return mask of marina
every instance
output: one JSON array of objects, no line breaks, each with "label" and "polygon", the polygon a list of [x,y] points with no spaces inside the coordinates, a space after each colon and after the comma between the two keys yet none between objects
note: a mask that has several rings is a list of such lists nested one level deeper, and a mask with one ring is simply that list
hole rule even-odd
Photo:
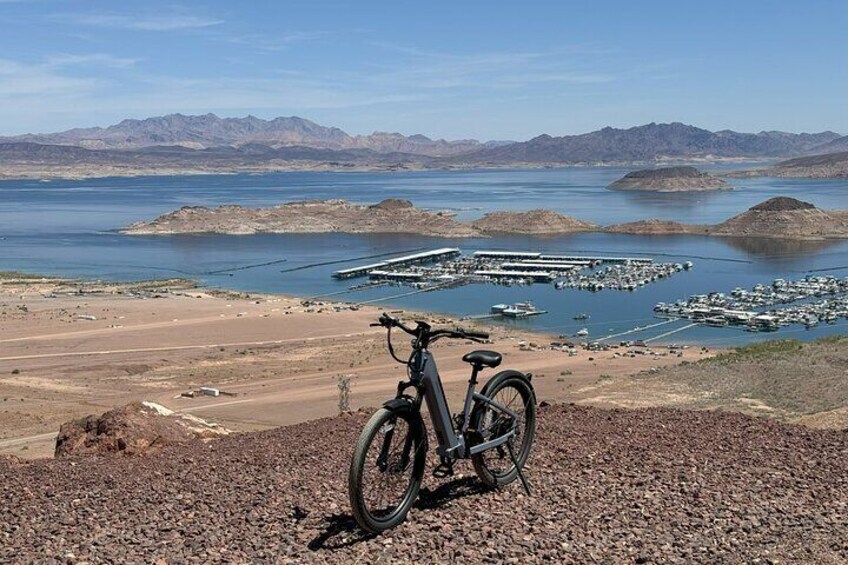
[{"label": "marina", "polygon": [[[835,324],[840,318],[848,320],[848,277],[822,276],[808,275],[802,279],[794,281],[781,278],[775,279],[770,285],[758,284],[748,290],[738,287],[726,294],[719,292],[693,295],[685,300],[679,300],[671,304],[660,302],[654,308],[655,315],[662,317],[692,320],[697,323],[715,327],[732,326],[754,332],[761,331],[776,331],[782,327],[797,324],[812,328],[822,323]],[[788,305],[782,307],[770,308],[777,305]]]},{"label": "marina", "polygon": [[[605,186],[628,172],[622,168],[575,168],[546,170],[396,172],[391,175],[362,173],[307,173],[136,177],[49,182],[4,181],[3,269],[90,280],[130,281],[184,276],[214,288],[250,293],[276,293],[359,304],[380,304],[390,308],[444,313],[460,317],[488,315],[492,304],[532,301],[548,310],[548,315],[495,321],[568,336],[585,327],[593,339],[649,326],[654,319],[653,306],[719,290],[729,296],[738,287],[750,293],[756,284],[776,279],[797,280],[808,274],[848,276],[848,241],[804,242],[761,241],[681,235],[667,237],[590,233],[545,237],[495,235],[487,238],[438,238],[407,234],[275,234],[124,237],[116,228],[164,213],[190,201],[215,205],[272,206],[291,200],[341,198],[360,203],[376,202],[390,195],[432,210],[454,210],[462,220],[473,220],[490,211],[545,208],[605,225],[648,217],[693,223],[721,221],[769,197],[781,195],[807,199],[824,209],[844,208],[844,181],[745,179],[745,190],[712,194],[706,200],[675,194],[675,206],[660,206],[648,196],[605,190]],[[729,345],[782,337],[806,340],[846,332],[848,321],[842,318],[829,323],[829,306],[816,325],[793,324],[779,327],[780,332],[746,331],[747,325],[710,326],[701,323],[653,342]],[[476,275],[475,271],[505,271],[503,263],[562,263],[554,280],[537,282],[512,275],[496,279]],[[439,249],[459,249],[462,253],[451,258],[408,265],[385,264],[387,260]],[[676,317],[677,322],[623,336],[647,340],[695,321]],[[670,276],[653,278],[653,270],[667,263],[684,267]],[[790,303],[727,309],[763,313]],[[514,267],[515,272],[554,272],[554,266]],[[71,204],[78,213],[58,215]],[[573,320],[580,313],[592,316],[588,320]],[[621,273],[606,269],[618,265],[626,268]],[[516,201],[516,186],[522,191],[521,202]],[[582,268],[563,270],[571,262]],[[687,273],[686,261],[696,262]],[[637,273],[639,263],[649,270]],[[759,319],[767,329],[768,317]],[[801,316],[787,310],[786,317]]]},{"label": "marina", "polygon": [[387,281],[421,287],[453,281],[457,284],[488,283],[507,285],[519,284],[554,283],[557,289],[569,288],[596,292],[602,290],[633,290],[692,268],[692,262],[678,263],[656,263],[650,258],[562,255],[553,255],[527,251],[503,251],[479,250],[464,258],[458,248],[443,248],[334,272],[333,278],[343,279],[367,276],[374,281]]}]

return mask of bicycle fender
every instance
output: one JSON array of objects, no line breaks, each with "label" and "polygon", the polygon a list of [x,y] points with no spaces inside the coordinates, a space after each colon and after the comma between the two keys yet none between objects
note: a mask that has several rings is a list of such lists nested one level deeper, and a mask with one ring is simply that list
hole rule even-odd
[{"label": "bicycle fender", "polygon": [[415,400],[412,397],[405,395],[386,401],[382,406],[390,411],[397,412],[406,410],[410,411],[414,411]]}]

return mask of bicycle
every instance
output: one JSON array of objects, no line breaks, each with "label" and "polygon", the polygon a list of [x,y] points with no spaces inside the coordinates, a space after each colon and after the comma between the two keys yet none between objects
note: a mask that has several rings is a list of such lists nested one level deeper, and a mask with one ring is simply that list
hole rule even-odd
[{"label": "bicycle", "polygon": [[[472,351],[461,358],[472,367],[462,412],[452,417],[433,354],[427,348],[442,338],[466,339],[481,343],[489,338],[488,333],[459,330],[432,329],[426,322],[418,321],[415,328],[409,327],[384,312],[377,322],[370,325],[386,327],[389,355],[407,368],[408,380],[399,381],[395,398],[388,401],[372,416],[361,433],[351,461],[348,483],[350,503],[355,520],[362,529],[371,533],[378,533],[402,523],[417,498],[424,472],[428,447],[427,433],[421,413],[421,403],[425,402],[438,443],[437,452],[441,460],[432,473],[441,478],[453,475],[453,464],[459,459],[471,459],[477,475],[487,487],[495,488],[512,483],[518,476],[529,496],[531,490],[523,472],[534,438],[536,422],[536,401],[531,375],[514,370],[504,370],[493,376],[479,393],[475,391],[478,373],[485,367],[494,369],[501,364],[502,356],[497,352],[485,350]],[[407,360],[397,357],[390,335],[393,327],[412,335],[412,350]],[[405,393],[411,387],[416,391],[414,397]]]}]

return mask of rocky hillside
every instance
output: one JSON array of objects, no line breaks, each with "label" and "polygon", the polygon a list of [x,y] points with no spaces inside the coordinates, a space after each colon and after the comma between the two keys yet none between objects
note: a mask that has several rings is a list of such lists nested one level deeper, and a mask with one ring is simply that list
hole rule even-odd
[{"label": "rocky hillside", "polygon": [[765,201],[717,225],[696,225],[655,219],[612,225],[604,229],[608,232],[642,235],[662,235],[695,234],[738,237],[777,238],[800,240],[819,240],[833,238],[848,238],[848,212],[841,210],[826,211],[816,208],[813,204],[786,197],[776,197]]},{"label": "rocky hillside", "polygon": [[540,235],[547,235],[594,231],[598,229],[597,225],[553,212],[548,210],[537,210],[523,212],[515,212],[503,211],[487,213],[481,218],[473,222],[471,226],[484,233],[502,233]]},{"label": "rocky hillside", "polygon": [[441,480],[427,475],[419,500],[404,524],[378,537],[364,536],[353,524],[347,501],[346,473],[355,440],[368,415],[361,413],[257,433],[237,434],[211,442],[169,447],[147,456],[120,456],[20,462],[0,459],[0,561],[7,563],[40,562],[173,562],[382,563],[473,562],[574,563],[785,563],[836,564],[848,561],[848,527],[845,520],[848,488],[848,434],[841,431],[820,431],[724,412],[691,412],[665,409],[609,410],[561,405],[540,408],[537,439],[526,471],[535,494],[528,498],[516,483],[497,491],[483,491],[469,464],[458,465],[458,475]]},{"label": "rocky hillside", "polygon": [[813,204],[788,197],[776,197],[761,203],[740,214],[712,227],[709,231],[714,235],[771,237],[789,237],[813,239],[836,237],[848,237],[848,224],[841,217],[816,208]]},{"label": "rocky hillside", "polygon": [[638,235],[669,235],[696,234],[707,235],[709,226],[703,226],[665,220],[649,219],[612,225],[607,227],[604,231],[611,233],[620,233]]},{"label": "rocky hillside", "polygon": [[140,222],[127,227],[122,232],[133,235],[192,233],[220,233],[237,235],[260,233],[412,233],[442,237],[470,237],[497,233],[542,234],[570,233],[597,229],[596,225],[545,210],[534,210],[526,212],[501,212],[491,213],[472,223],[460,222],[450,212],[434,212],[416,208],[407,200],[389,199],[371,206],[352,204],[342,200],[312,201],[294,202],[270,208],[247,208],[235,205],[221,206],[216,208],[198,207],[186,207],[163,215],[149,222]]},{"label": "rocky hillside", "polygon": [[261,233],[322,233],[333,232],[356,233],[411,233],[430,234],[445,237],[466,237],[479,234],[471,226],[458,222],[450,213],[432,212],[415,208],[410,202],[390,199],[371,206],[352,204],[342,200],[310,201],[294,202],[269,208],[247,208],[236,205],[220,206],[216,208],[198,207],[185,207],[163,215],[150,222],[141,222],[127,227],[123,232],[134,235],[190,233],[219,233],[239,235]]},{"label": "rocky hillside", "polygon": [[839,139],[825,147],[833,149],[838,147],[840,151],[832,153],[819,154],[806,157],[801,157],[780,162],[770,167],[730,172],[726,176],[740,178],[768,176],[773,177],[800,178],[843,179],[848,178],[848,150],[848,137]]},{"label": "rocky hillside", "polygon": [[768,176],[802,178],[837,178],[848,179],[848,151],[793,159],[781,162],[769,169]]},{"label": "rocky hillside", "polygon": [[691,166],[672,167],[634,171],[627,174],[622,178],[610,184],[608,188],[615,190],[624,190],[658,192],[691,192],[721,190],[732,190],[732,186],[723,180],[701,171]]}]

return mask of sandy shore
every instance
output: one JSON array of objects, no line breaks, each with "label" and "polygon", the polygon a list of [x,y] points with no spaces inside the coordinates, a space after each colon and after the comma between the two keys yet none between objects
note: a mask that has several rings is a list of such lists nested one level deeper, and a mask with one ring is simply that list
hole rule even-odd
[{"label": "sandy shore", "polygon": [[[62,422],[136,400],[153,400],[175,409],[210,418],[236,430],[254,430],[289,424],[337,413],[339,375],[352,375],[351,407],[376,406],[393,394],[397,381],[404,377],[404,367],[393,362],[385,350],[385,331],[367,325],[378,316],[381,309],[326,302],[308,306],[293,297],[224,293],[195,288],[184,281],[152,284],[109,285],[42,279],[22,279],[7,275],[0,279],[0,452],[29,458],[52,455],[55,433]],[[581,350],[574,356],[548,348],[554,337],[493,326],[491,347],[505,354],[504,367],[532,371],[539,400],[622,405],[621,399],[611,400],[605,389],[615,378],[712,355],[695,347],[672,354],[662,348],[646,349],[631,357],[624,349],[593,353]],[[465,352],[482,347],[472,343],[444,341],[434,347],[450,401],[459,406],[468,376],[467,366],[459,360]],[[456,321],[440,315],[396,311],[401,318],[430,320],[433,324],[456,325]],[[184,398],[179,394],[207,385],[232,394],[228,396]],[[649,399],[627,399],[626,405],[650,404]]]}]

